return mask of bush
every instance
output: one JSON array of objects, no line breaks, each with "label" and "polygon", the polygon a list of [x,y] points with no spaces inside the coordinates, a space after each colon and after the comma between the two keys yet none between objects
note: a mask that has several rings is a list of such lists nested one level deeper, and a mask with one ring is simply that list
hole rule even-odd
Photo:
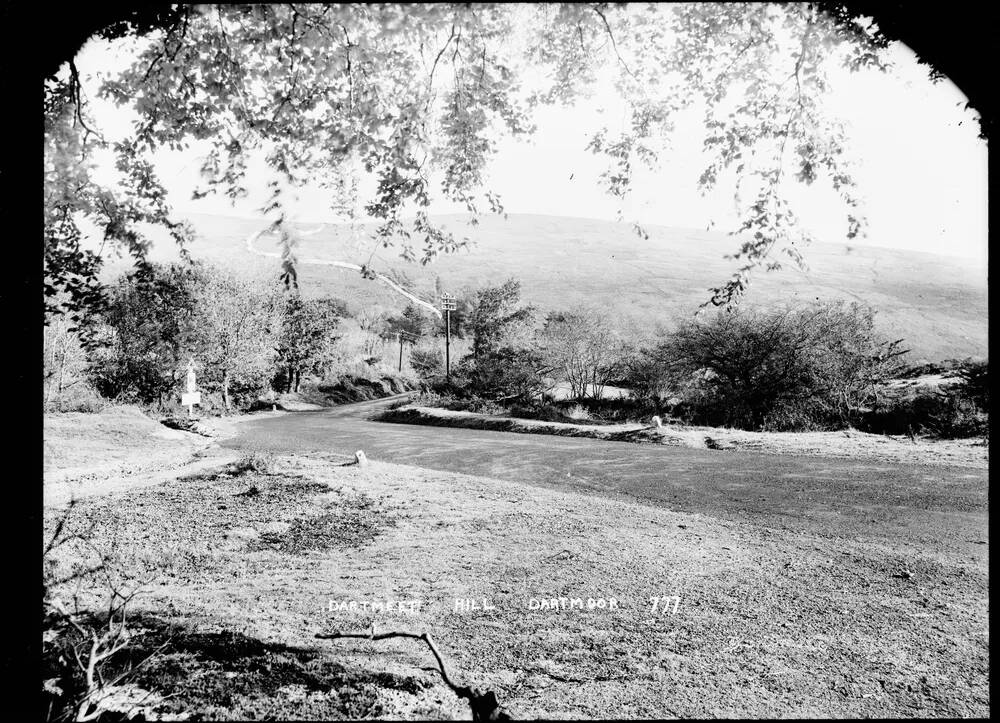
[{"label": "bush", "polygon": [[859,428],[875,433],[892,434],[927,434],[943,438],[962,438],[982,436],[989,438],[989,401],[988,362],[967,360],[955,367],[956,382],[939,388],[920,387],[906,396],[891,396],[863,417]]},{"label": "bush", "polygon": [[657,356],[657,351],[653,349],[642,349],[633,354],[628,358],[620,385],[630,389],[635,398],[650,401],[658,401],[668,396],[671,391],[671,375],[666,367]]},{"label": "bush", "polygon": [[234,377],[229,383],[229,393],[232,405],[238,409],[247,409],[253,406],[262,395],[266,393],[270,386],[265,370],[260,369],[255,372]]},{"label": "bush", "polygon": [[497,416],[504,416],[509,414],[509,408],[491,400],[474,397],[466,401],[466,409],[471,412],[482,414]]},{"label": "bush", "polygon": [[509,416],[517,418],[564,423],[574,421],[566,417],[562,408],[556,403],[537,401],[528,401],[514,404],[509,409]]},{"label": "bush", "polygon": [[545,386],[542,375],[543,364],[539,354],[533,350],[510,347],[504,347],[482,353],[474,359],[466,358],[460,366],[460,375],[467,376],[469,391],[474,395],[498,401],[510,399],[527,400],[539,395]]},{"label": "bush", "polygon": [[907,352],[897,349],[902,340],[887,341],[874,332],[874,312],[859,305],[829,302],[769,311],[741,310],[720,313],[707,321],[686,323],[651,353],[670,374],[671,384],[682,401],[678,409],[689,422],[746,429],[782,431],[843,428],[851,424],[859,409],[870,406],[878,386],[898,368],[898,357]]},{"label": "bush", "polygon": [[976,405],[982,412],[989,412],[989,398],[988,361],[967,360],[957,370],[956,375],[959,379],[961,393]]},{"label": "bush", "polygon": [[315,385],[316,391],[326,396],[327,400],[335,404],[342,404],[379,399],[413,389],[414,385],[409,379],[395,373],[384,376],[371,378],[364,376],[345,376],[334,382],[328,380]]},{"label": "bush", "polygon": [[421,379],[430,379],[439,377],[444,374],[444,355],[439,350],[431,349],[413,349],[410,355],[409,360],[410,365],[416,373]]},{"label": "bush", "polygon": [[231,466],[230,473],[233,476],[240,476],[250,472],[260,474],[270,474],[274,471],[275,465],[275,459],[273,454],[256,451],[252,451],[242,457]]},{"label": "bush", "polygon": [[462,395],[451,392],[424,391],[412,400],[399,404],[413,404],[417,406],[433,407],[455,411],[466,411],[483,414],[500,416],[508,414],[508,408],[488,399],[484,399],[479,397]]},{"label": "bush", "polygon": [[108,401],[102,397],[99,393],[88,384],[81,385],[65,392],[49,404],[46,411],[93,413],[98,413],[108,406]]},{"label": "bush", "polygon": [[920,433],[942,438],[964,438],[988,435],[989,421],[987,412],[982,409],[958,386],[940,390],[921,388],[911,395],[890,400],[874,410],[862,416],[858,425],[859,429],[874,433],[899,435]]}]

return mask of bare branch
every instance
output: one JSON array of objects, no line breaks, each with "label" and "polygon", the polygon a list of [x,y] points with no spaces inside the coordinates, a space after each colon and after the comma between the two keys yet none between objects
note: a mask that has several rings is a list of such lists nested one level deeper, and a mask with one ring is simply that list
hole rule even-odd
[{"label": "bare branch", "polygon": [[315,637],[321,639],[338,639],[347,638],[366,639],[374,641],[392,638],[405,638],[421,640],[429,647],[438,665],[437,670],[440,674],[444,683],[459,697],[468,701],[473,714],[473,721],[498,720],[510,720],[509,715],[503,711],[492,691],[481,693],[478,689],[457,685],[448,677],[443,660],[429,633],[415,633],[404,631],[395,631],[375,634],[373,625],[371,633],[317,633]]},{"label": "bare branch", "polygon": [[456,28],[453,22],[449,37],[436,56],[429,75],[428,86],[428,92],[432,91],[434,74],[441,57],[451,42],[455,38],[456,32],[455,33]]},{"label": "bare branch", "polygon": [[636,77],[629,68],[619,53],[615,39],[611,28],[605,15],[601,10],[599,6],[596,5],[591,7],[597,15],[601,18],[611,42],[614,51],[619,62],[624,70],[631,76],[637,79]]}]

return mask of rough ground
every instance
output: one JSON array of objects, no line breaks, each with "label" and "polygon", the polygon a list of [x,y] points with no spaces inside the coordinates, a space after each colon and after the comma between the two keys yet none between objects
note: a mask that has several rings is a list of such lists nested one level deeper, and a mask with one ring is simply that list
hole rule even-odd
[{"label": "rough ground", "polygon": [[[46,532],[65,510],[48,492],[85,458],[98,465],[92,478],[79,477],[72,526],[91,527],[93,545],[112,554],[122,572],[151,580],[132,608],[137,628],[146,631],[131,644],[135,659],[167,644],[119,696],[147,708],[148,719],[170,714],[225,718],[468,718],[468,709],[428,670],[433,658],[418,641],[316,640],[317,632],[403,629],[431,633],[457,681],[492,689],[515,717],[593,717],[988,716],[987,478],[981,469],[928,466],[897,474],[886,466],[776,456],[456,430],[450,436],[469,435],[494,458],[505,448],[510,459],[493,468],[504,480],[374,461],[364,468],[343,465],[361,433],[417,432],[425,449],[435,430],[358,421],[358,410],[270,414],[203,421],[204,430],[234,448],[220,448],[201,435],[162,437],[129,410],[99,419],[47,418]],[[515,475],[559,450],[529,450],[520,443],[553,442],[579,456],[591,445],[600,464],[562,466],[576,476],[623,469],[624,455],[655,451],[657,474],[639,475],[625,495],[595,481],[582,488],[520,483]],[[231,463],[249,452],[267,461],[265,440],[280,445],[280,432],[300,440],[324,440],[325,450],[280,455],[257,471]],[[616,609],[534,609],[533,599],[616,598]],[[340,610],[340,603],[420,600],[419,613]],[[57,554],[61,567],[90,560],[94,550],[66,546]],[[676,612],[653,611],[651,597],[680,596]],[[135,473],[117,478],[102,471],[102,454]],[[147,458],[169,444],[174,461],[160,469]],[[456,609],[456,600],[474,600],[478,610]],[[98,603],[92,592],[82,590],[81,601]],[[185,467],[191,448],[201,457]]]},{"label": "rough ground", "polygon": [[[332,630],[403,629],[431,632],[456,679],[491,689],[517,717],[906,716],[984,716],[989,714],[986,546],[952,543],[932,549],[882,540],[785,531],[512,483],[375,462],[366,468],[340,466],[342,457],[282,457],[273,474],[184,478],[142,490],[85,500],[73,512],[96,524],[95,542],[117,550],[126,568],[160,575],[139,603],[141,611],[191,631],[156,665],[188,673],[162,676],[155,665],[140,683],[160,695],[173,693],[160,710],[223,717],[354,717],[441,717],[467,714],[431,672],[429,653],[414,641],[318,641],[314,634]],[[280,668],[289,685],[250,690],[237,679],[255,655]],[[419,614],[331,611],[329,602],[421,600]],[[532,598],[617,598],[618,608],[532,610]],[[244,645],[228,657],[191,648],[190,635],[220,635],[239,635]],[[650,597],[679,595],[677,613],[653,612]],[[455,611],[455,599],[485,600],[493,610]],[[365,705],[350,708],[343,697],[354,690]],[[331,685],[347,676],[355,687]],[[173,691],[156,689],[172,679]]]},{"label": "rough ground", "polygon": [[280,416],[282,412],[197,419],[191,426],[196,432],[169,428],[146,416],[137,406],[108,406],[99,413],[52,413],[44,415],[43,444],[44,504],[61,506],[73,499],[161,483],[184,474],[202,470],[235,459],[239,455],[218,448],[217,440],[236,436],[239,423]]},{"label": "rough ground", "polygon": [[826,457],[867,458],[926,464],[958,465],[985,468],[988,463],[988,448],[979,439],[940,440],[871,434],[854,430],[835,432],[758,432],[706,427],[654,427],[638,424],[587,425],[493,416],[471,412],[407,405],[382,412],[377,419],[385,422],[537,434],[543,434],[669,445],[704,449],[739,450],[778,454],[817,455]]}]

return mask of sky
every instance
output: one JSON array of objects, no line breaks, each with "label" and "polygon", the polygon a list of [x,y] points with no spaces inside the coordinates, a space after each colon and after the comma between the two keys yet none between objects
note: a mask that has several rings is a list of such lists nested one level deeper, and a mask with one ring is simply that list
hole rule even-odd
[{"label": "sky", "polygon": [[[964,108],[966,97],[948,80],[932,83],[907,46],[897,43],[888,52],[893,66],[889,72],[867,71],[831,75],[830,101],[847,122],[850,146],[859,161],[856,176],[869,222],[868,237],[849,242],[967,257],[987,262],[987,146],[979,137],[974,112]],[[603,162],[584,148],[604,106],[611,109],[602,117],[614,118],[616,101],[609,86],[571,108],[541,108],[536,115],[537,133],[528,141],[503,139],[488,170],[489,186],[500,195],[508,213],[525,213],[615,220],[620,206],[597,184]],[[731,230],[735,221],[731,188],[722,187],[704,196],[695,187],[702,168],[700,120],[693,114],[679,122],[671,152],[660,171],[642,175],[623,211],[625,221],[699,229]],[[206,213],[255,217],[265,195],[264,178],[246,201],[235,207],[225,198],[190,199],[198,180],[199,157],[208,148],[193,146],[185,152],[162,151],[155,162],[177,213]],[[803,226],[821,241],[845,242],[846,220],[834,192],[817,184],[793,195]],[[83,76],[112,71],[131,61],[130,49],[91,41],[76,60]],[[321,189],[302,189],[292,217],[309,222],[336,222]],[[93,100],[98,123],[113,135],[127,131],[127,118],[117,108]],[[431,213],[462,212],[462,208],[438,201],[429,208]]]}]

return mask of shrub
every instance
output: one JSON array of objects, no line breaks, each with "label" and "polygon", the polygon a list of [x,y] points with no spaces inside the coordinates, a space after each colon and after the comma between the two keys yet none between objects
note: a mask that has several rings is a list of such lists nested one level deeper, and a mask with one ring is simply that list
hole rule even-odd
[{"label": "shrub", "polygon": [[636,422],[647,420],[654,415],[665,416],[664,404],[654,399],[625,397],[608,399],[583,399],[576,401],[566,401],[556,402],[555,405],[564,411],[565,416],[569,419],[573,416],[567,411],[579,406],[587,414],[586,418],[593,423],[613,423]]},{"label": "shrub", "polygon": [[511,406],[509,413],[512,417],[564,423],[565,422],[574,421],[567,418],[562,408],[555,403],[549,403],[538,401],[532,401],[530,402],[522,402]]},{"label": "shrub", "polygon": [[981,361],[967,360],[957,370],[956,376],[959,378],[960,392],[984,412],[989,412],[989,394],[988,361]]},{"label": "shrub", "polygon": [[370,378],[363,376],[348,375],[334,381],[326,380],[315,385],[316,392],[325,395],[328,400],[336,404],[341,404],[378,399],[412,389],[416,386],[406,377],[394,372],[381,377],[377,376]]},{"label": "shrub", "polygon": [[491,400],[475,397],[468,399],[465,403],[465,407],[468,411],[483,414],[497,416],[503,416],[509,414],[509,408]]},{"label": "shrub", "polygon": [[920,388],[910,395],[888,399],[860,419],[858,427],[864,431],[885,434],[926,434],[942,438],[961,438],[988,436],[989,428],[988,412],[979,406],[960,384],[940,389]]},{"label": "shrub", "polygon": [[468,377],[468,388],[472,394],[497,401],[512,399],[526,400],[539,395],[545,386],[542,375],[543,363],[538,353],[532,350],[509,347],[504,347],[482,353],[473,360],[467,357],[463,362],[464,368],[459,373]]},{"label": "shrub", "polygon": [[430,379],[439,377],[444,374],[444,357],[443,353],[435,349],[413,349],[410,355],[409,360],[410,365],[416,373],[420,379]]},{"label": "shrub", "polygon": [[652,353],[670,374],[681,403],[679,409],[690,422],[747,429],[792,430],[841,428],[850,424],[858,409],[871,405],[877,387],[898,368],[898,357],[907,352],[897,349],[902,340],[889,342],[874,332],[874,312],[859,305],[829,302],[769,311],[739,309],[720,313],[706,321],[685,323]]},{"label": "shrub", "polygon": [[671,377],[669,371],[659,358],[655,349],[641,349],[628,357],[623,374],[622,386],[629,388],[635,398],[651,401],[663,399],[671,393]]},{"label": "shrub", "polygon": [[234,476],[239,476],[251,472],[259,474],[271,474],[275,466],[275,459],[273,454],[255,451],[246,454],[233,464],[230,470],[230,474]]}]

